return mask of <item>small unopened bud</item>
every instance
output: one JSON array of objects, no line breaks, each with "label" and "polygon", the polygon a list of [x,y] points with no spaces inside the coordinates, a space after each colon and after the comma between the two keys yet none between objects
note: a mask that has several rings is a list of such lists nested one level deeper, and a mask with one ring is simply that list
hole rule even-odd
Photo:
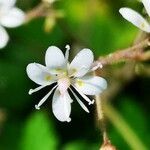
[{"label": "small unopened bud", "polygon": [[51,4],[55,2],[57,0],[43,0],[43,2],[46,2]]},{"label": "small unopened bud", "polygon": [[100,149],[101,150],[118,150],[114,147],[116,146],[113,146],[109,141],[108,143],[104,143]]},{"label": "small unopened bud", "polygon": [[52,31],[52,30],[55,25],[56,21],[54,17],[55,16],[48,16],[47,18],[46,16],[44,27],[46,33],[47,31],[47,33]]}]

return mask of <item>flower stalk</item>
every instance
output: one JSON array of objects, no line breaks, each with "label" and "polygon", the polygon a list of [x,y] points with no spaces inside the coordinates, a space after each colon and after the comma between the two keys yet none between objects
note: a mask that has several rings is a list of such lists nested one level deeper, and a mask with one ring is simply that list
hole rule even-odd
[{"label": "flower stalk", "polygon": [[52,18],[53,19],[59,18],[63,17],[63,12],[60,10],[55,10],[53,7],[53,3],[56,1],[54,1],[51,3],[45,2],[47,1],[43,1],[40,3],[35,7],[31,10],[26,13],[26,23],[27,23],[33,20],[34,19],[41,17],[46,17],[46,19]]},{"label": "flower stalk", "polygon": [[103,107],[103,103],[101,102],[103,102],[100,97],[100,95],[97,95],[96,98],[96,103],[97,117],[99,125],[100,125],[100,129],[102,133],[103,138],[103,142],[105,143],[110,140],[108,139],[110,138],[108,138],[106,129],[105,118]]},{"label": "flower stalk", "polygon": [[115,52],[110,54],[103,57],[99,57],[98,61],[100,61],[100,62],[103,66],[106,65],[110,65],[124,61],[143,61],[150,60],[150,52],[148,51],[144,51],[149,45],[150,47],[150,39],[148,38],[146,38],[146,39],[139,43],[134,45],[131,47],[121,50],[115,51]]}]

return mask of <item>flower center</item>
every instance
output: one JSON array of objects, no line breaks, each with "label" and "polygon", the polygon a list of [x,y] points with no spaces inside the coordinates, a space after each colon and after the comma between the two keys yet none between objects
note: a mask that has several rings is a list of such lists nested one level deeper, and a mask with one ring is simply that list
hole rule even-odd
[{"label": "flower center", "polygon": [[143,28],[145,28],[145,23],[141,23],[141,28],[145,29]]},{"label": "flower center", "polygon": [[74,69],[69,69],[69,76],[74,76],[74,75],[77,71],[77,69],[73,68]]},{"label": "flower center", "polygon": [[61,77],[58,79],[58,87],[61,94],[64,95],[65,91],[66,92],[70,85],[71,84],[70,79],[69,77],[65,76]]},{"label": "flower center", "polygon": [[78,79],[77,80],[78,87],[79,86],[81,87],[84,86],[84,82],[82,80]]},{"label": "flower center", "polygon": [[46,75],[45,78],[46,81],[49,81],[53,78],[49,75]]}]

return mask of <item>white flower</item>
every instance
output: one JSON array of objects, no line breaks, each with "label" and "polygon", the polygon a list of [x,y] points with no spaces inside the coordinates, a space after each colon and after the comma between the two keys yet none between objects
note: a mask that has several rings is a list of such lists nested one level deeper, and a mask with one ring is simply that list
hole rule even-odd
[{"label": "white flower", "polygon": [[18,8],[14,6],[16,1],[17,0],[0,0],[0,48],[1,48],[5,47],[9,39],[9,37],[6,31],[3,27],[3,26],[6,27],[11,28],[19,26],[23,23],[25,19],[25,15],[22,10],[21,10]]},{"label": "white flower", "polygon": [[79,52],[70,64],[68,60],[70,47],[67,44],[66,49],[65,57],[62,52],[59,48],[58,48],[54,46],[50,46],[47,50],[46,52],[45,59],[46,66],[36,63],[30,63],[27,67],[27,74],[30,79],[41,86],[35,89],[30,89],[29,94],[36,92],[49,85],[54,84],[54,86],[44,98],[36,105],[35,104],[36,109],[40,109],[40,107],[52,93],[55,90],[52,102],[52,109],[55,116],[58,120],[63,122],[66,121],[68,122],[71,121],[70,115],[71,111],[71,104],[73,101],[68,92],[69,90],[73,95],[74,97],[83,109],[87,112],[90,112],[87,108],[77,95],[76,93],[77,93],[86,101],[90,104],[94,104],[94,100],[91,101],[86,95],[96,95],[101,93],[107,87],[107,83],[106,80],[100,77],[96,76],[93,75],[92,72],[103,65],[99,64],[92,66],[94,57],[92,51],[89,49],[84,49]]},{"label": "white flower", "polygon": [[[146,21],[144,17],[143,17],[137,12],[129,8],[121,8],[119,11],[124,18],[133,24],[140,29],[146,32],[150,33],[150,23]],[[150,0],[141,0],[149,16],[150,18]]]}]

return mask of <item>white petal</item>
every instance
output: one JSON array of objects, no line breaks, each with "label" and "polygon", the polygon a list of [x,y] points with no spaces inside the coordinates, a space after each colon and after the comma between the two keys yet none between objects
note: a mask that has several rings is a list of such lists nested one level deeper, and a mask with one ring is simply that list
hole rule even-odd
[{"label": "white petal", "polygon": [[0,27],[0,48],[1,48],[5,47],[9,39],[9,37],[5,29],[1,26]]},{"label": "white petal", "polygon": [[39,110],[41,105],[46,101],[51,94],[55,89],[57,86],[57,85],[53,87],[48,94],[47,94],[41,99],[43,100],[39,100],[41,101],[37,104],[39,105],[35,105],[35,108]]},{"label": "white petal", "polygon": [[20,25],[24,23],[25,19],[25,15],[23,11],[18,8],[13,8],[11,9],[10,9],[4,13],[3,14],[2,16],[1,14],[0,21],[0,22],[3,26],[11,28],[20,26]]},{"label": "white petal", "polygon": [[93,52],[89,49],[84,49],[80,51],[75,57],[71,63],[69,67],[70,74],[73,74],[73,76],[78,77],[82,76],[88,72],[92,64],[94,59]]},{"label": "white petal", "polygon": [[30,63],[27,67],[26,69],[28,77],[33,81],[38,84],[41,85],[49,85],[55,82],[55,77],[50,74],[48,74],[48,73],[43,70],[45,70],[45,66],[39,65],[41,64],[34,63]]},{"label": "white petal", "polygon": [[9,8],[15,5],[16,1],[17,0],[0,0],[0,7],[4,8],[2,7]]},{"label": "white petal", "polygon": [[69,122],[71,121],[70,115],[71,111],[71,101],[72,101],[67,91],[64,95],[61,95],[58,89],[56,89],[56,90],[53,97],[52,105],[52,109],[55,116],[59,121],[64,122],[66,121]]},{"label": "white petal", "polygon": [[101,77],[95,76],[85,76],[79,79],[76,79],[75,86],[82,92],[87,95],[95,95],[99,94],[104,91],[107,87],[107,83],[105,79]]},{"label": "white petal", "polygon": [[129,8],[121,8],[119,11],[124,18],[133,24],[137,27],[146,32],[150,32],[150,25],[140,14],[133,10]]},{"label": "white petal", "polygon": [[142,2],[149,16],[150,16],[150,0],[142,0]]},{"label": "white petal", "polygon": [[58,47],[54,46],[50,46],[47,50],[46,52],[45,59],[46,66],[50,68],[59,68],[59,69],[63,67],[66,61],[65,60],[64,54],[62,52]]},{"label": "white petal", "polygon": [[88,109],[84,104],[73,91],[71,88],[70,89],[72,93],[76,99],[77,101],[84,110],[88,113],[89,113],[89,110]]}]

